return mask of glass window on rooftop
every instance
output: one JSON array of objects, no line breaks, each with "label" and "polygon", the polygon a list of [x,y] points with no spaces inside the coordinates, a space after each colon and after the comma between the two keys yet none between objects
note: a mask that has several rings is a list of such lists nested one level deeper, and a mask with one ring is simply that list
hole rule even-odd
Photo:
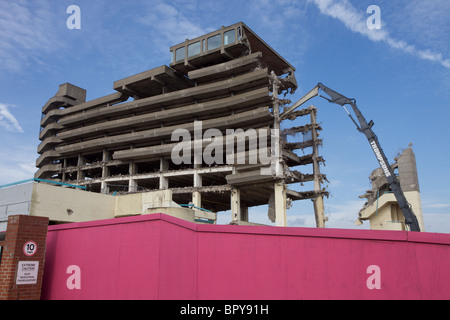
[{"label": "glass window on rooftop", "polygon": [[232,30],[226,31],[224,34],[224,45],[231,44],[235,42],[235,31],[233,28]]},{"label": "glass window on rooftop", "polygon": [[184,60],[185,56],[185,47],[180,47],[182,48],[178,48],[175,53],[175,61],[177,61]]},{"label": "glass window on rooftop", "polygon": [[200,54],[201,50],[201,45],[200,41],[193,43],[189,45],[188,46],[188,57],[191,57]]},{"label": "glass window on rooftop", "polygon": [[213,36],[209,38],[208,39],[208,50],[211,50],[217,48],[221,46],[221,34],[220,34]]}]

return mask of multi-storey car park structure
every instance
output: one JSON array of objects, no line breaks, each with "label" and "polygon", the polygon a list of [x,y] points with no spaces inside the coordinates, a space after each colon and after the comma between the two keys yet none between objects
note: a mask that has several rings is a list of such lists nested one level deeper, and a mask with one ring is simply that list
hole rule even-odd
[{"label": "multi-storey car park structure", "polygon": [[[269,204],[269,218],[278,225],[286,225],[286,206],[293,200],[313,199],[317,227],[324,227],[323,198],[327,193],[320,185],[326,177],[320,173],[319,165],[323,160],[318,153],[320,127],[316,120],[317,111],[313,106],[291,113],[288,120],[280,121],[284,106],[291,101],[279,98],[297,90],[294,67],[268,45],[244,23],[238,23],[171,47],[171,63],[114,82],[112,94],[86,102],[86,90],[68,83],[61,85],[55,96],[48,101],[42,109],[39,156],[36,162],[38,170],[34,178],[54,180],[87,187],[89,191],[108,194],[146,192],[169,189],[172,193],[172,200],[179,204],[189,204],[215,212],[231,210],[233,222],[248,221],[248,207]],[[211,164],[192,152],[187,162],[175,163],[172,158],[172,151],[181,142],[172,140],[173,131],[183,129],[191,134],[193,140],[198,140],[196,129],[201,122],[200,140],[208,129],[217,129],[223,136],[221,142],[228,141],[230,129],[238,139],[246,138],[245,150],[232,146],[232,156],[223,149],[222,160]],[[270,164],[259,162],[237,163],[236,158],[244,152],[246,161],[255,153],[272,157]],[[188,144],[195,150],[203,153],[211,150],[210,139]],[[259,129],[265,129],[268,134],[264,144],[260,138],[256,148],[252,150],[251,133],[264,132]],[[314,190],[294,190],[287,185],[314,180]],[[291,121],[301,117],[305,125],[293,127]],[[305,165],[312,165],[312,173],[303,173],[303,169]],[[303,134],[301,141],[295,140],[299,133]],[[298,149],[304,150],[302,154],[294,153]]]}]

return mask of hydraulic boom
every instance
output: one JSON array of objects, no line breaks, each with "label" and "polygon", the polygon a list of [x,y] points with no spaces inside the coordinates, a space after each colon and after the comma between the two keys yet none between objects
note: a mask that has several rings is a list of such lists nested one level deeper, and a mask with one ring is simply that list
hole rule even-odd
[{"label": "hydraulic boom", "polygon": [[[284,119],[297,108],[312,98],[318,95],[332,103],[340,105],[344,108],[352,121],[356,126],[358,131],[364,134],[368,140],[371,147],[381,167],[390,187],[396,198],[399,206],[405,218],[405,222],[409,227],[410,231],[420,231],[420,227],[417,218],[413,212],[390,165],[379,142],[377,137],[372,129],[373,121],[368,123],[358,108],[355,99],[350,99],[332,90],[321,83],[319,83],[315,88],[298,101],[282,114],[280,116],[280,120]],[[346,104],[351,105],[358,121],[357,123],[355,120],[345,107]],[[327,94],[330,98],[319,95],[319,90],[321,90]]]}]

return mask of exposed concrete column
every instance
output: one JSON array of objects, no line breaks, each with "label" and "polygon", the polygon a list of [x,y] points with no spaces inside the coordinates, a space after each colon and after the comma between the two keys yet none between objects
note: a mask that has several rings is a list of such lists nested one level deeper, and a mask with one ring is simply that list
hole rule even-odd
[{"label": "exposed concrete column", "polygon": [[135,179],[131,179],[130,177],[129,182],[129,187],[128,191],[131,192],[137,192],[138,187],[137,183]]},{"label": "exposed concrete column", "polygon": [[132,175],[136,175],[137,171],[137,168],[136,163],[132,162],[130,162],[129,165],[129,174]]},{"label": "exposed concrete column", "polygon": [[131,192],[136,192],[137,190],[137,184],[136,180],[131,177],[137,174],[137,168],[136,163],[132,162],[130,162],[129,165],[129,173],[130,177],[129,182],[129,186],[128,191]]},{"label": "exposed concrete column", "polygon": [[[280,181],[274,183],[275,220],[276,226],[287,226],[286,192],[284,181]],[[274,125],[273,128],[276,133],[279,133],[280,129],[279,108],[278,92],[279,88],[280,81],[273,71],[271,76],[272,76],[273,85],[272,89],[273,103]],[[274,146],[275,150],[272,150],[271,154],[272,158],[272,164],[275,156],[275,174],[278,178],[283,176],[283,168],[281,162],[281,145],[279,137],[281,135],[277,134],[271,137],[273,140],[275,137]]]},{"label": "exposed concrete column", "polygon": [[102,174],[101,189],[101,193],[106,194],[109,192],[105,179],[110,176],[108,175],[110,174],[109,169],[106,164],[110,159],[109,152],[105,149],[103,149],[102,162]]},{"label": "exposed concrete column", "polygon": [[286,227],[287,225],[287,221],[286,198],[286,188],[284,182],[275,182],[274,185],[275,210],[275,218],[276,226],[281,226]]},{"label": "exposed concrete column", "polygon": [[201,193],[197,191],[194,191],[192,194],[192,202],[195,207],[201,208]]},{"label": "exposed concrete column", "polygon": [[240,210],[240,219],[238,220],[243,221],[249,222],[247,221],[249,221],[248,212],[248,207],[241,205]]},{"label": "exposed concrete column", "polygon": [[[318,138],[317,130],[315,126],[311,129],[313,144],[313,163],[314,185],[314,191],[317,192],[321,191],[320,174],[320,165],[318,159],[319,157],[318,144],[316,143]],[[317,196],[314,200],[313,198],[315,216],[316,222],[316,227],[320,228],[324,228],[325,226],[324,205],[323,196]],[[314,109],[310,114],[311,120],[311,124],[316,125],[316,115],[317,111]]]},{"label": "exposed concrete column", "polygon": [[77,180],[84,180],[85,176],[85,175],[81,168],[83,167],[85,163],[85,159],[80,153],[78,156],[78,160],[77,164],[78,168],[77,175]]},{"label": "exposed concrete column", "polygon": [[[192,195],[192,201],[194,205],[195,206],[201,208],[201,193],[197,191],[194,191]],[[202,176],[197,172],[199,171],[195,170],[194,177],[194,187],[202,187]],[[197,169],[197,168],[201,168],[201,164],[194,164],[194,168]]]},{"label": "exposed concrete column", "polygon": [[168,189],[169,187],[169,182],[168,178],[164,176],[163,172],[167,171],[169,168],[169,161],[161,157],[160,160],[160,172],[161,172],[159,184],[159,189],[163,190],[164,189]]},{"label": "exposed concrete column", "polygon": [[103,149],[102,152],[102,162],[105,163],[111,160],[110,158],[110,154],[108,150],[107,149]]},{"label": "exposed concrete column", "polygon": [[67,168],[67,158],[64,158],[63,163],[62,179],[63,182],[67,181],[66,180],[66,173],[65,169]]},{"label": "exposed concrete column", "polygon": [[276,133],[275,135],[271,135],[271,139],[275,139],[274,144],[273,143],[275,150],[271,150],[272,162],[273,165],[273,159],[275,156],[275,168],[271,168],[275,170],[275,176],[279,177],[283,176],[283,173],[281,161],[281,157],[282,151],[279,136],[280,129],[279,108],[279,101],[278,97],[279,83],[280,81],[273,71],[272,76],[273,86],[272,90],[273,102],[273,108],[274,122],[273,129]]},{"label": "exposed concrete column", "polygon": [[101,193],[106,194],[110,193],[109,192],[109,188],[107,184],[104,180],[102,180],[101,185]]},{"label": "exposed concrete column", "polygon": [[240,217],[241,206],[240,203],[240,190],[236,188],[232,188],[231,193],[231,207],[232,223],[236,223],[239,221]]},{"label": "exposed concrete column", "polygon": [[[202,176],[198,173],[197,169],[194,174],[194,187],[201,187],[202,185]],[[195,170],[196,169],[201,168],[201,165],[194,165]]]},{"label": "exposed concrete column", "polygon": [[326,220],[324,214],[324,203],[323,196],[319,196],[318,198],[312,199],[314,207],[316,222],[316,227],[319,228],[325,228],[325,222]]}]

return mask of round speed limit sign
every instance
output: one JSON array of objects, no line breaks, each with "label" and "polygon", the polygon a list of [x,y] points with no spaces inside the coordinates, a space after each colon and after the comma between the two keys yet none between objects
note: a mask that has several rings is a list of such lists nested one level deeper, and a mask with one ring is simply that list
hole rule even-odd
[{"label": "round speed limit sign", "polygon": [[25,243],[23,247],[23,253],[27,256],[32,256],[36,253],[37,249],[37,244],[33,241],[29,241]]}]

